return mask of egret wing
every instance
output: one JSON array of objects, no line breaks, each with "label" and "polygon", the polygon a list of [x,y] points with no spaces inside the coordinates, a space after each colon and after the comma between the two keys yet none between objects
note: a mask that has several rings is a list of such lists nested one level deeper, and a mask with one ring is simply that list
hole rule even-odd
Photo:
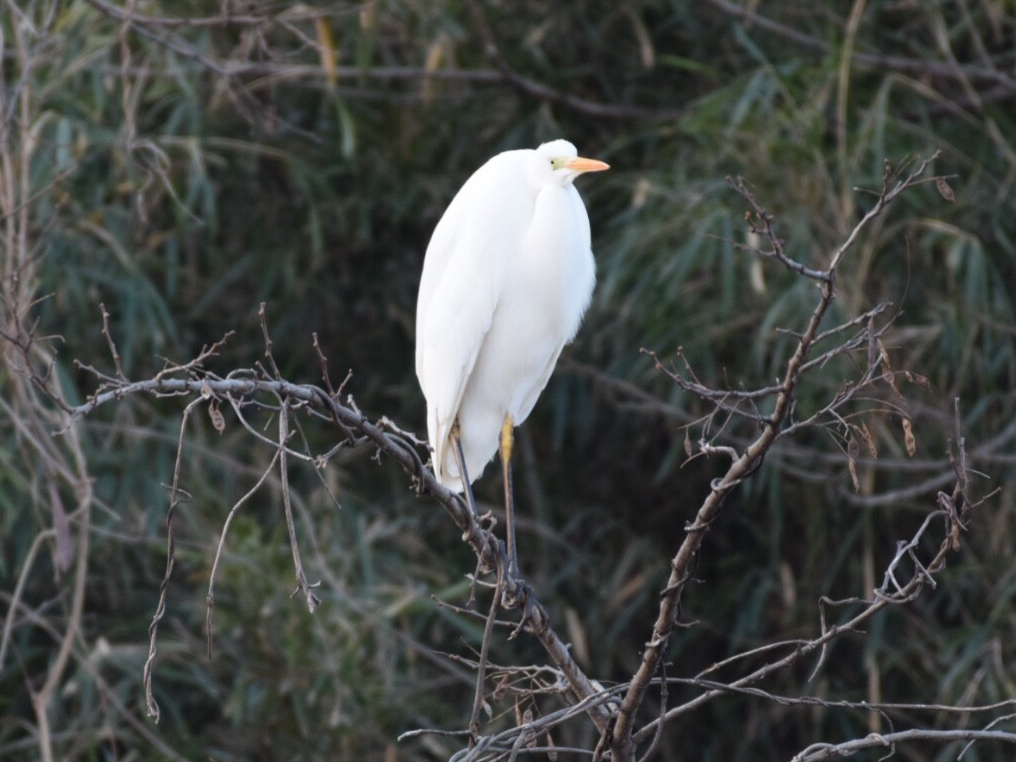
[{"label": "egret wing", "polygon": [[435,452],[435,471],[440,480],[445,464],[448,436],[486,334],[490,329],[512,258],[518,254],[533,213],[533,195],[519,166],[524,150],[499,154],[474,173],[452,201],[435,230],[426,254],[417,309],[416,371],[428,404],[428,433]]}]

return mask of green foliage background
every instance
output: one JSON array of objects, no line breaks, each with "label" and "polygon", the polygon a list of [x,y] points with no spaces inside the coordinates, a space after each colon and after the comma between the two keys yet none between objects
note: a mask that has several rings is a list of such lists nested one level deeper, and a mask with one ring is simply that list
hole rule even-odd
[{"label": "green foliage background", "polygon": [[[854,494],[837,438],[813,433],[778,451],[730,505],[705,546],[681,631],[671,646],[671,674],[687,676],[723,657],[767,642],[817,633],[819,596],[866,596],[935,500],[957,400],[983,491],[1002,489],[979,513],[942,584],[906,609],[887,612],[872,631],[837,643],[815,683],[790,673],[765,686],[773,692],[903,702],[984,704],[1016,697],[1013,440],[1016,363],[1016,9],[1009,0],[751,5],[761,18],[734,13],[725,1],[454,2],[289,3],[136,2],[131,18],[115,3],[19,1],[2,12],[4,327],[34,323],[53,355],[52,374],[75,402],[96,386],[73,359],[112,372],[99,305],[105,304],[126,375],[148,377],[235,329],[216,366],[251,366],[264,354],[256,307],[265,301],[277,360],[288,379],[316,383],[321,373],[311,334],[362,409],[423,432],[424,406],[412,371],[415,294],[427,238],[456,189],[490,154],[563,136],[614,169],[579,183],[591,217],[600,278],[592,310],[519,440],[523,569],[593,677],[623,681],[635,668],[673,552],[717,465],[700,458],[684,465],[685,426],[709,411],[656,372],[640,346],[670,358],[679,345],[704,382],[766,384],[785,363],[788,340],[776,327],[799,328],[814,304],[813,286],[744,253],[744,207],[723,178],[740,174],[776,216],[791,257],[821,264],[858,221],[889,162],[942,151],[934,171],[950,177],[951,203],[930,183],[906,195],[846,259],[836,317],[848,318],[886,298],[900,311],[886,347],[894,367],[927,376],[931,388],[907,387],[919,452],[908,459],[898,418],[868,417],[881,453]],[[157,727],[145,720],[140,675],[165,562],[165,516],[182,404],[131,398],[81,421],[80,434],[94,488],[84,618],[48,717],[58,759],[444,759],[459,743],[432,737],[396,744],[398,733],[417,727],[464,728],[472,699],[471,673],[444,653],[471,654],[481,628],[431,600],[464,603],[474,562],[435,503],[413,495],[401,470],[364,452],[340,452],[320,476],[310,467],[292,467],[302,544],[324,605],[312,616],[290,594],[292,564],[277,483],[266,488],[234,520],[215,582],[215,657],[204,658],[205,597],[215,545],[229,509],[256,481],[273,454],[229,420],[222,436],[200,415],[188,425],[182,480],[192,499],[177,516],[177,559],[154,679],[163,718]],[[72,575],[55,562],[53,499],[74,500],[33,453],[15,392],[0,391],[0,599],[12,627],[0,673],[0,759],[38,759],[39,722],[30,698],[45,679],[67,618]],[[784,759],[818,740],[843,740],[886,726],[857,713],[790,708],[731,696],[670,727],[659,759]],[[832,366],[800,393],[802,412],[832,394],[852,369]],[[541,659],[526,638],[496,646],[495,662]],[[900,748],[902,759],[954,759],[960,747]],[[1011,750],[976,746],[963,759],[1011,759]],[[234,21],[180,26],[164,19],[215,17],[229,8]],[[477,495],[496,506],[500,485],[491,468]],[[8,354],[0,382],[15,391],[19,367]],[[926,488],[880,503],[865,499],[917,485]],[[308,431],[313,448],[327,449],[330,431]]]}]

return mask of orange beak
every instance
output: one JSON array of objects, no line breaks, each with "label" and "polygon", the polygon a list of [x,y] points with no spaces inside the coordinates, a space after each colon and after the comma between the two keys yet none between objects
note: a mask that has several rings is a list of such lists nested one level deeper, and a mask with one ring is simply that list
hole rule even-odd
[{"label": "orange beak", "polygon": [[598,160],[580,157],[576,157],[568,161],[564,166],[568,169],[578,172],[590,172],[603,171],[610,168],[608,164]]}]

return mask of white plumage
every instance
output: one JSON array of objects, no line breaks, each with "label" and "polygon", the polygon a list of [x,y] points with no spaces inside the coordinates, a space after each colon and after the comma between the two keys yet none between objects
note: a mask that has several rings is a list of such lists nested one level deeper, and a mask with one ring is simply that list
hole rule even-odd
[{"label": "white plumage", "polygon": [[533,150],[506,151],[492,158],[473,174],[456,195],[436,227],[426,253],[417,306],[416,371],[428,405],[428,433],[434,452],[435,473],[444,485],[461,492],[463,486],[448,439],[457,418],[469,480],[477,479],[496,451],[506,415],[517,425],[526,419],[547,382],[563,346],[574,337],[591,297],[595,276],[587,212],[572,182],[579,173],[607,169],[604,163],[579,157],[573,144],[558,139]]}]

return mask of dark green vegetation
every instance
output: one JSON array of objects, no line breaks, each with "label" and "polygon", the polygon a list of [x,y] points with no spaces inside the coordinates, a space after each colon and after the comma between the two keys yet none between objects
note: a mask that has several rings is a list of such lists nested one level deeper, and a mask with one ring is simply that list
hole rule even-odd
[{"label": "dark green vegetation", "polygon": [[[684,454],[713,408],[678,390],[638,348],[670,360],[679,346],[702,382],[715,387],[763,386],[782,372],[793,338],[815,306],[815,285],[745,251],[745,203],[724,181],[742,175],[774,216],[790,257],[814,267],[824,265],[870,205],[886,165],[942,151],[933,168],[949,185],[913,188],[862,236],[843,261],[831,323],[891,300],[898,316],[883,342],[912,421],[917,453],[908,457],[896,398],[874,398],[854,411],[876,440],[879,460],[860,463],[854,491],[841,427],[810,430],[782,445],[732,498],[706,541],[683,606],[687,627],[672,638],[668,676],[690,677],[719,659],[772,642],[819,635],[819,597],[871,596],[900,540],[911,538],[952,478],[947,458],[956,398],[980,494],[1002,489],[979,508],[935,588],[834,643],[813,682],[814,659],[759,685],[774,694],[837,700],[979,706],[1016,697],[1016,497],[1013,490],[1016,389],[1016,11],[1008,0],[814,4],[759,3],[749,18],[727,2],[379,2],[364,5],[139,1],[129,21],[124,2],[19,0],[1,6],[0,99],[0,356],[0,758],[254,760],[444,759],[465,741],[431,736],[395,743],[406,729],[465,729],[473,699],[472,671],[446,654],[472,658],[483,626],[433,602],[465,603],[474,557],[432,499],[414,497],[405,472],[366,449],[339,451],[322,471],[294,462],[289,473],[305,566],[323,603],[313,615],[291,598],[293,567],[277,479],[266,484],[233,520],[215,579],[215,654],[205,658],[205,599],[216,546],[230,508],[258,481],[274,453],[227,415],[220,435],[201,406],[188,421],[180,484],[191,497],[176,513],[176,559],[154,672],[161,724],[145,719],[142,668],[166,560],[164,523],[184,402],[137,396],[100,409],[70,430],[14,345],[33,332],[30,361],[74,405],[97,385],[75,360],[113,374],[100,303],[127,377],[146,378],[236,330],[210,367],[222,374],[264,359],[257,309],[265,301],[276,361],[288,380],[318,384],[322,372],[311,334],[362,410],[422,433],[424,408],[412,368],[415,295],[425,244],[444,207],[468,174],[493,153],[563,136],[614,169],[578,183],[590,213],[600,281],[585,325],[517,440],[522,568],[588,674],[607,683],[632,677],[683,530],[724,463]],[[857,710],[795,706],[735,694],[671,722],[656,755],[663,760],[786,760],[814,742],[836,743],[896,727],[983,728],[994,715],[905,712],[888,720]],[[810,414],[866,362],[833,361],[799,390],[798,416]],[[538,643],[496,635],[490,657],[502,665],[544,662]],[[961,742],[899,745],[902,760],[956,759]],[[1012,760],[1013,746],[978,743],[963,760]],[[309,450],[327,451],[336,432],[308,425]],[[490,468],[477,496],[496,507],[501,483]],[[497,727],[514,723],[512,702],[492,705]],[[672,686],[671,707],[701,691]],[[589,745],[588,727],[557,742]]]}]

